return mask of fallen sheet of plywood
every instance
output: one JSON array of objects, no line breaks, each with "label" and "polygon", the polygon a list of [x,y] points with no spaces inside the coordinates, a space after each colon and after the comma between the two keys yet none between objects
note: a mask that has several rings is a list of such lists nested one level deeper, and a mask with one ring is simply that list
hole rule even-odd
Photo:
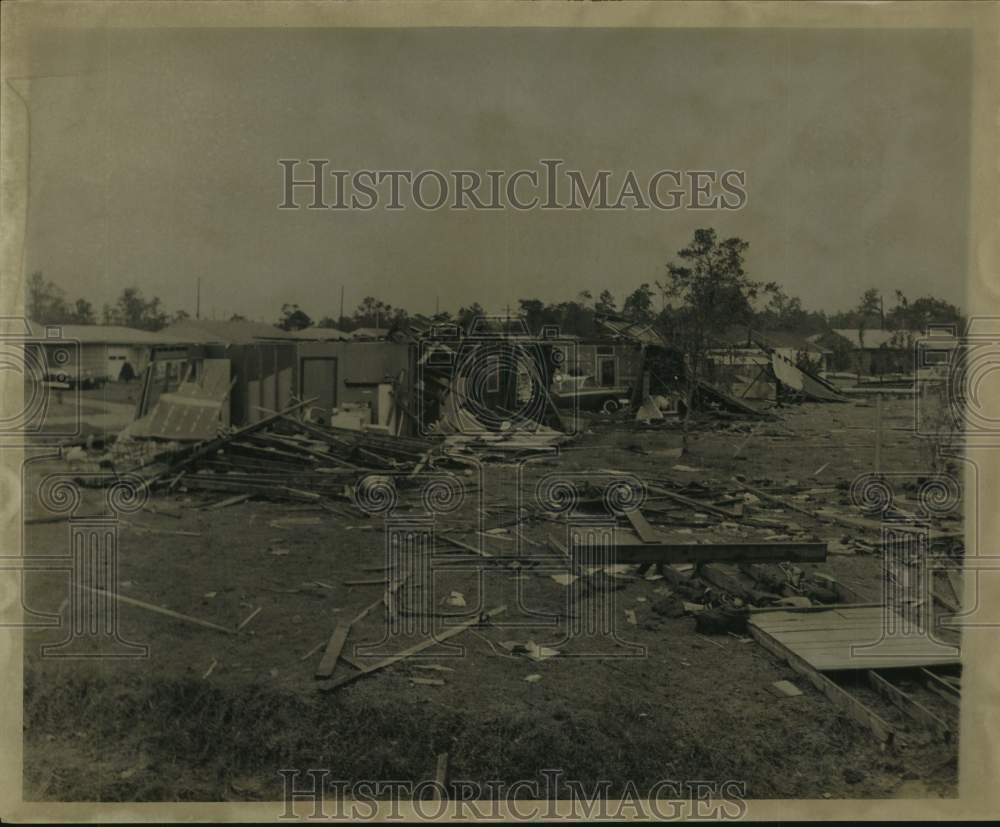
[{"label": "fallen sheet of plywood", "polygon": [[706,381],[698,379],[697,384],[696,397],[703,408],[708,403],[714,403],[724,410],[757,419],[773,420],[777,417],[764,411],[760,411],[722,391]]},{"label": "fallen sheet of plywood", "polygon": [[232,386],[230,359],[203,359],[199,364],[199,371],[196,378],[189,378],[180,384],[176,392],[161,394],[147,415],[133,422],[127,429],[132,437],[156,438],[183,441],[200,441],[214,438],[222,426],[228,425],[229,420],[226,402]]},{"label": "fallen sheet of plywood", "polygon": [[843,402],[847,401],[834,387],[799,367],[786,357],[772,350],[771,354],[772,368],[776,377],[780,383],[810,399],[818,401],[837,402]]},{"label": "fallen sheet of plywood", "polygon": [[753,613],[749,624],[752,635],[761,642],[768,641],[769,647],[799,658],[817,671],[862,670],[959,664],[960,649],[912,630],[902,635],[905,621],[885,607],[866,607],[846,608],[830,607],[829,611],[804,613],[790,612]]}]

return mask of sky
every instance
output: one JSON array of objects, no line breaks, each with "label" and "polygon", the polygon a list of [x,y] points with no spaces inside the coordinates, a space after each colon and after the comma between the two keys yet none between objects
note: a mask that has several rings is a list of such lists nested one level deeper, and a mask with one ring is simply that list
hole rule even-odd
[{"label": "sky", "polygon": [[[337,315],[342,285],[348,313],[367,295],[416,313],[480,303],[493,313],[523,297],[559,301],[609,288],[619,301],[641,283],[663,279],[664,266],[701,226],[749,241],[747,264],[751,278],[777,282],[811,309],[847,310],[869,286],[914,297],[933,294],[962,306],[967,264],[971,47],[967,32],[942,30],[614,29],[152,29],[43,32],[31,43],[30,184],[25,274],[36,271],[99,308],[129,285],[193,315],[197,280],[201,279],[202,315],[276,320],[284,303],[298,304],[315,319]],[[277,210],[283,187],[279,158],[325,158],[336,169],[536,169],[541,158],[559,158],[588,175],[606,168],[617,182],[631,169],[642,179],[661,169],[746,170],[748,203],[739,211],[384,211]]]}]

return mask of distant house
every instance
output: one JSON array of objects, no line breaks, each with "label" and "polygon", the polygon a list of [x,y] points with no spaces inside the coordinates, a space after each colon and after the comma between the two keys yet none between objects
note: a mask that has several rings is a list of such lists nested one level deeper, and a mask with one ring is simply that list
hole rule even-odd
[{"label": "distant house", "polygon": [[595,338],[583,339],[578,337],[562,335],[560,344],[553,346],[557,351],[558,369],[556,384],[578,384],[587,376],[592,380],[587,383],[599,387],[634,387],[641,373],[641,352],[633,343],[618,341],[611,338]]},{"label": "distant house", "polygon": [[768,358],[761,361],[760,355],[767,347],[797,364],[806,364],[818,373],[827,369],[827,361],[831,354],[830,350],[806,335],[787,331],[756,331],[743,326],[733,326],[716,338],[715,345],[708,353],[709,359],[724,359],[733,365],[742,361],[749,363],[760,363],[769,362]]},{"label": "distant house", "polygon": [[751,399],[769,399],[774,397],[775,388],[771,369],[772,358],[768,349],[773,350],[792,363],[816,373],[826,372],[832,352],[823,346],[798,333],[783,331],[756,332],[744,326],[734,326],[717,337],[714,346],[707,353],[709,379],[718,386],[724,388],[733,396]]},{"label": "distant house", "polygon": [[29,335],[36,342],[31,345],[40,350],[50,378],[77,384],[93,384],[137,377],[149,363],[154,349],[178,346],[182,349],[187,340],[162,332],[153,332],[121,326],[64,324],[47,325],[36,322],[28,322]]},{"label": "distant house", "polygon": [[309,327],[304,329],[288,332],[289,337],[299,341],[348,341],[352,338],[350,334],[335,328],[331,328]]},{"label": "distant house", "polygon": [[361,422],[393,427],[394,432],[408,430],[410,422],[400,422],[393,400],[393,383],[401,376],[407,394],[415,374],[415,347],[385,340],[385,330],[366,329],[349,335],[337,329],[312,327],[290,332],[262,322],[188,320],[169,326],[163,333],[193,341],[179,370],[165,363],[150,383],[170,387],[171,377],[199,375],[199,363],[214,359],[229,360],[232,386],[229,398],[230,422],[236,426],[252,423],[299,400],[314,400],[302,413],[312,421],[358,428]]},{"label": "distant house", "polygon": [[833,354],[831,369],[847,371],[870,376],[913,372],[915,363],[915,344],[924,335],[919,331],[901,330],[865,329],[836,329],[810,337],[814,343],[829,348]]},{"label": "distant house", "polygon": [[230,422],[235,425],[251,424],[274,411],[288,407],[292,402],[295,391],[295,374],[299,340],[293,333],[264,322],[249,321],[197,320],[187,319],[164,328],[163,334],[179,339],[183,337],[191,346],[183,353],[157,351],[154,355],[154,371],[149,381],[150,387],[172,389],[177,380],[199,376],[205,360],[229,359],[232,386],[229,396]]},{"label": "distant house", "polygon": [[389,328],[372,328],[362,327],[354,330],[348,336],[353,340],[359,340],[378,341],[386,339],[389,332]]}]

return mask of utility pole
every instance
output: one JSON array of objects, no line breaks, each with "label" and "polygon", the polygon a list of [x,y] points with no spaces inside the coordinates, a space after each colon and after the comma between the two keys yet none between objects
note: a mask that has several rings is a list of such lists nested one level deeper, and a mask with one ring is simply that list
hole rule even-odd
[{"label": "utility pole", "polygon": [[197,281],[196,298],[196,319],[200,319],[200,295],[201,277],[198,277]]},{"label": "utility pole", "polygon": [[341,323],[341,320],[344,316],[344,287],[342,284],[340,294],[340,308],[338,320],[338,327]]}]

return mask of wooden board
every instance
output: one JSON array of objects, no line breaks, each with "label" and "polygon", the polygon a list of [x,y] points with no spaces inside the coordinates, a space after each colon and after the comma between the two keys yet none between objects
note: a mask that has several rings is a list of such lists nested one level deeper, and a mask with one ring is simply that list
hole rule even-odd
[{"label": "wooden board", "polygon": [[632,527],[643,542],[650,543],[657,542],[660,538],[641,512],[637,510],[625,511],[625,515]]},{"label": "wooden board", "polygon": [[315,673],[316,679],[323,679],[328,678],[332,675],[347,639],[351,626],[345,623],[337,623],[337,624]]},{"label": "wooden board", "polygon": [[823,543],[696,543],[647,542],[638,537],[623,535],[618,531],[615,540],[615,562],[623,564],[656,563],[771,562],[822,562],[826,560],[827,545]]},{"label": "wooden board", "polygon": [[959,648],[917,635],[886,634],[885,608],[874,607],[842,608],[831,607],[829,611],[808,613],[772,612],[751,615],[750,625],[773,641],[781,650],[796,655],[817,671],[884,669],[961,663]]},{"label": "wooden board", "polygon": [[490,619],[505,613],[507,606],[503,605],[441,632],[412,646],[401,652],[390,656],[369,666],[364,667],[363,671],[335,680],[325,681],[318,685],[321,691],[325,692],[332,691],[342,686],[387,667],[440,643]]}]

